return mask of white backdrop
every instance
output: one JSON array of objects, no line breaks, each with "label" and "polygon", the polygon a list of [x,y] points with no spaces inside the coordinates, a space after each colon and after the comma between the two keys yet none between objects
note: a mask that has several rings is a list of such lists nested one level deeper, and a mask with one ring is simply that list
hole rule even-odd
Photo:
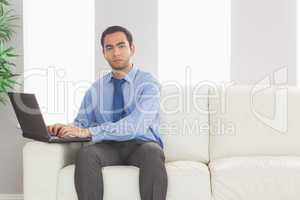
[{"label": "white backdrop", "polygon": [[94,62],[95,30],[95,12],[94,0],[81,1],[79,0],[56,0],[46,1],[24,0],[23,12],[24,14],[24,81],[25,86],[23,90],[27,93],[35,93],[38,100],[47,124],[72,122],[79,108],[84,92],[94,80],[95,66]]}]

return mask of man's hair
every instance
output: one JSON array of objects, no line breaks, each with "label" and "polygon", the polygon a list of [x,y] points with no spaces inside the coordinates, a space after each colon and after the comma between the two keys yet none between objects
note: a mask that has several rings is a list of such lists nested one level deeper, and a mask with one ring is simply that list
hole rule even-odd
[{"label": "man's hair", "polygon": [[126,28],[119,26],[111,26],[104,30],[103,34],[102,32],[101,41],[101,45],[103,49],[104,47],[104,39],[106,35],[111,34],[117,32],[123,32],[125,35],[128,41],[130,46],[132,45],[133,39],[132,35]]}]

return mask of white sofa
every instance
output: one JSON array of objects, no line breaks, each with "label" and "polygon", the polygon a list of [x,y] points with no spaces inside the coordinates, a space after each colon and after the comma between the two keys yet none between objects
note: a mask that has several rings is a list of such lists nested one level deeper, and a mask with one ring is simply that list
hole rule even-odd
[{"label": "white sofa", "polygon": [[[234,85],[224,89],[219,89],[203,87],[180,88],[162,87],[162,121],[161,130],[165,146],[166,165],[169,181],[167,196],[167,200],[252,200],[256,199],[289,200],[300,200],[300,192],[300,89],[294,88],[274,87],[261,90],[257,87],[251,86],[238,86]],[[24,167],[24,200],[77,200],[74,184],[74,161],[76,153],[83,144],[78,143],[66,144],[51,144],[33,141],[26,144],[23,151]],[[131,166],[113,166],[103,168],[104,188],[104,200],[139,200],[138,177],[139,172],[138,168]]]}]

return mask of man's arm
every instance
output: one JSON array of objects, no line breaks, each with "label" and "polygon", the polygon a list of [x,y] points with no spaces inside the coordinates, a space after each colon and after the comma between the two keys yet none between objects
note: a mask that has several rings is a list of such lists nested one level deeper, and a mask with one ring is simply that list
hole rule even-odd
[{"label": "man's arm", "polygon": [[[95,119],[93,111],[95,109],[92,107],[96,105],[92,102],[91,95],[91,90],[88,90],[85,94],[85,95],[81,103],[81,105],[77,115],[73,123],[70,123],[66,125],[62,125],[58,128],[53,131],[53,134],[58,136],[61,137],[69,136],[84,137],[91,137],[91,135],[88,129],[86,128],[92,126],[94,123]],[[51,128],[50,126],[49,129]]]},{"label": "man's arm", "polygon": [[152,79],[149,81],[145,82],[140,86],[141,94],[140,96],[136,97],[136,106],[134,110],[129,115],[122,119],[114,123],[112,122],[106,122],[98,126],[88,128],[91,134],[93,142],[98,142],[104,140],[111,140],[124,141],[132,139],[138,136],[146,134],[150,126],[155,118],[158,117],[159,112],[160,100],[160,91],[159,84]]},{"label": "man's arm", "polygon": [[87,128],[93,126],[94,123],[96,119],[95,120],[94,112],[96,104],[96,102],[93,102],[92,99],[92,94],[90,94],[94,91],[91,89],[89,89],[85,94],[85,95],[81,103],[80,108],[72,124],[74,127],[83,128]]}]

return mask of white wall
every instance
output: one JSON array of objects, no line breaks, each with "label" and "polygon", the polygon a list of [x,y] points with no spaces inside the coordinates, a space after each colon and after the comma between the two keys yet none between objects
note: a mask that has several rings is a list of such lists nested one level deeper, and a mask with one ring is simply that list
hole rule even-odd
[{"label": "white wall", "polygon": [[287,66],[288,70],[288,83],[292,85],[296,84],[296,30],[296,22],[297,4],[296,0],[232,0],[232,55],[231,59],[232,63],[231,74],[231,79],[237,83],[252,84],[261,80],[266,76],[273,73],[277,69],[283,66]]},{"label": "white wall", "polygon": [[96,25],[95,29],[96,33],[95,55],[96,71],[96,78],[99,78],[99,74],[101,74],[103,70],[111,69],[103,57],[100,40],[101,34],[108,26],[119,25],[126,27],[132,32],[135,45],[136,45],[136,53],[133,59],[134,63],[140,68],[157,76],[157,66],[158,62],[157,57],[157,43],[158,39],[157,26],[157,0],[152,1],[146,0],[111,0],[109,1],[101,0],[96,1],[95,21]]},{"label": "white wall", "polygon": [[86,90],[94,82],[94,71],[95,65],[94,50],[95,20],[94,8],[95,10],[94,0],[90,0],[83,4],[81,0],[55,0],[47,1],[23,0],[23,7],[24,64],[24,92],[29,93],[35,93],[46,124],[63,123],[71,123],[77,114],[81,101]]},{"label": "white wall", "polygon": [[[159,12],[158,28],[159,32],[158,39],[159,65],[158,70],[159,78],[162,83],[166,81],[171,81],[181,85],[190,84],[194,85],[202,81],[207,80],[218,82],[229,81],[230,77],[231,23],[231,0],[212,0],[206,1],[184,0],[164,0],[159,2],[158,8]],[[172,4],[172,9],[169,8]]]}]

